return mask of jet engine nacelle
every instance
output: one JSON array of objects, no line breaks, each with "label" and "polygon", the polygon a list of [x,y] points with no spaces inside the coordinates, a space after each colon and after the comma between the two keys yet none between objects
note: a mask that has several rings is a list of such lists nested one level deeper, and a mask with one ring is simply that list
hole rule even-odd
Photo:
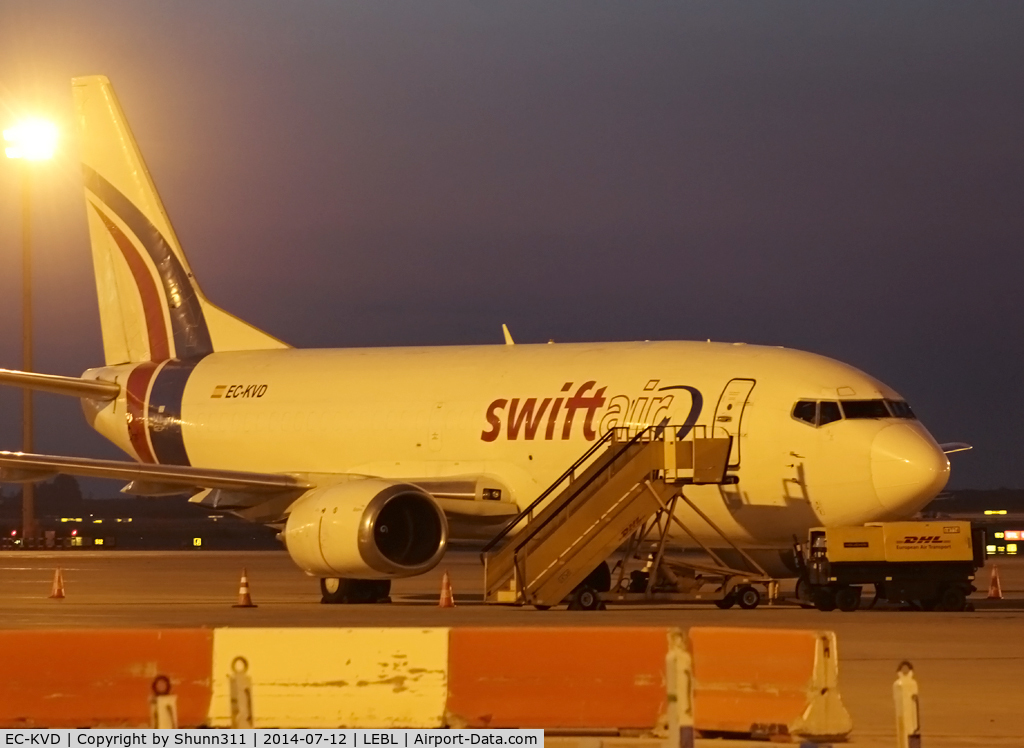
[{"label": "jet engine nacelle", "polygon": [[321,577],[345,577],[363,579],[378,579],[412,576],[426,572],[438,564],[447,548],[448,526],[442,510],[430,495],[416,486],[366,478],[310,490],[292,505],[284,531],[285,546],[296,564],[309,573]]}]

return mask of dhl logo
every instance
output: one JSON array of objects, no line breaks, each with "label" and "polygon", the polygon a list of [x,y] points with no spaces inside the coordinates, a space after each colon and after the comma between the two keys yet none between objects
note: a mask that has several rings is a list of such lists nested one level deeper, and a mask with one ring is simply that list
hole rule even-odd
[{"label": "dhl logo", "polygon": [[909,535],[898,541],[898,543],[915,544],[924,544],[949,542],[944,540],[939,536],[915,536]]}]

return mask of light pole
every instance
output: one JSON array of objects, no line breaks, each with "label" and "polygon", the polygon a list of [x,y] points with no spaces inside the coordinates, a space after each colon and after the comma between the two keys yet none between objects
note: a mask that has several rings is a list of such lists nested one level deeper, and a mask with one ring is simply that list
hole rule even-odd
[{"label": "light pole", "polygon": [[[2,133],[7,144],[5,151],[8,158],[20,160],[22,169],[22,340],[22,370],[29,372],[33,371],[32,350],[32,331],[31,194],[32,170],[30,162],[51,159],[55,150],[57,134],[54,124],[41,120],[36,119],[24,121]],[[36,535],[36,525],[34,515],[34,483],[27,482],[22,485],[22,543]],[[31,390],[26,388],[23,392],[22,445],[23,452],[33,452],[33,407]]]}]

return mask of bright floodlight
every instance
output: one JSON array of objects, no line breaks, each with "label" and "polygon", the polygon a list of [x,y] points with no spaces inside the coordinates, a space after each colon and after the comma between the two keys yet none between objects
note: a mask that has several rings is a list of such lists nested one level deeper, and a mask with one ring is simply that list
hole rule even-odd
[{"label": "bright floodlight", "polygon": [[57,137],[57,129],[55,125],[43,120],[34,119],[24,121],[9,129],[3,131],[4,141],[9,144],[5,149],[6,156],[13,159],[42,160],[51,158],[55,152]]}]

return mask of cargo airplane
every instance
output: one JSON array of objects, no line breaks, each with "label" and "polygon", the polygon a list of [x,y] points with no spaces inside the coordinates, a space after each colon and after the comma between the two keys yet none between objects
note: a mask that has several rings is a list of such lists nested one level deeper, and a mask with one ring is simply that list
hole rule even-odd
[{"label": "cargo airplane", "polygon": [[[422,574],[440,563],[450,536],[483,537],[506,523],[609,428],[667,423],[733,438],[729,485],[693,486],[687,493],[734,544],[751,551],[780,575],[794,536],[804,538],[809,528],[908,518],[930,501],[948,482],[948,457],[895,390],[851,366],[818,355],[779,347],[703,342],[640,342],[521,345],[506,334],[505,345],[297,350],[217,307],[200,291],[109,81],[101,75],[72,80],[80,137],[85,198],[106,362],[77,378],[11,371],[0,373],[2,383],[80,398],[88,424],[134,459],[122,461],[0,452],[0,479],[13,482],[38,481],[58,473],[126,480],[125,492],[151,496],[192,492],[191,502],[276,527],[295,563],[320,582],[324,602],[362,602],[386,599],[393,578]],[[705,526],[680,505],[680,514],[692,528]],[[722,548],[722,537],[709,531],[700,540]]]}]

